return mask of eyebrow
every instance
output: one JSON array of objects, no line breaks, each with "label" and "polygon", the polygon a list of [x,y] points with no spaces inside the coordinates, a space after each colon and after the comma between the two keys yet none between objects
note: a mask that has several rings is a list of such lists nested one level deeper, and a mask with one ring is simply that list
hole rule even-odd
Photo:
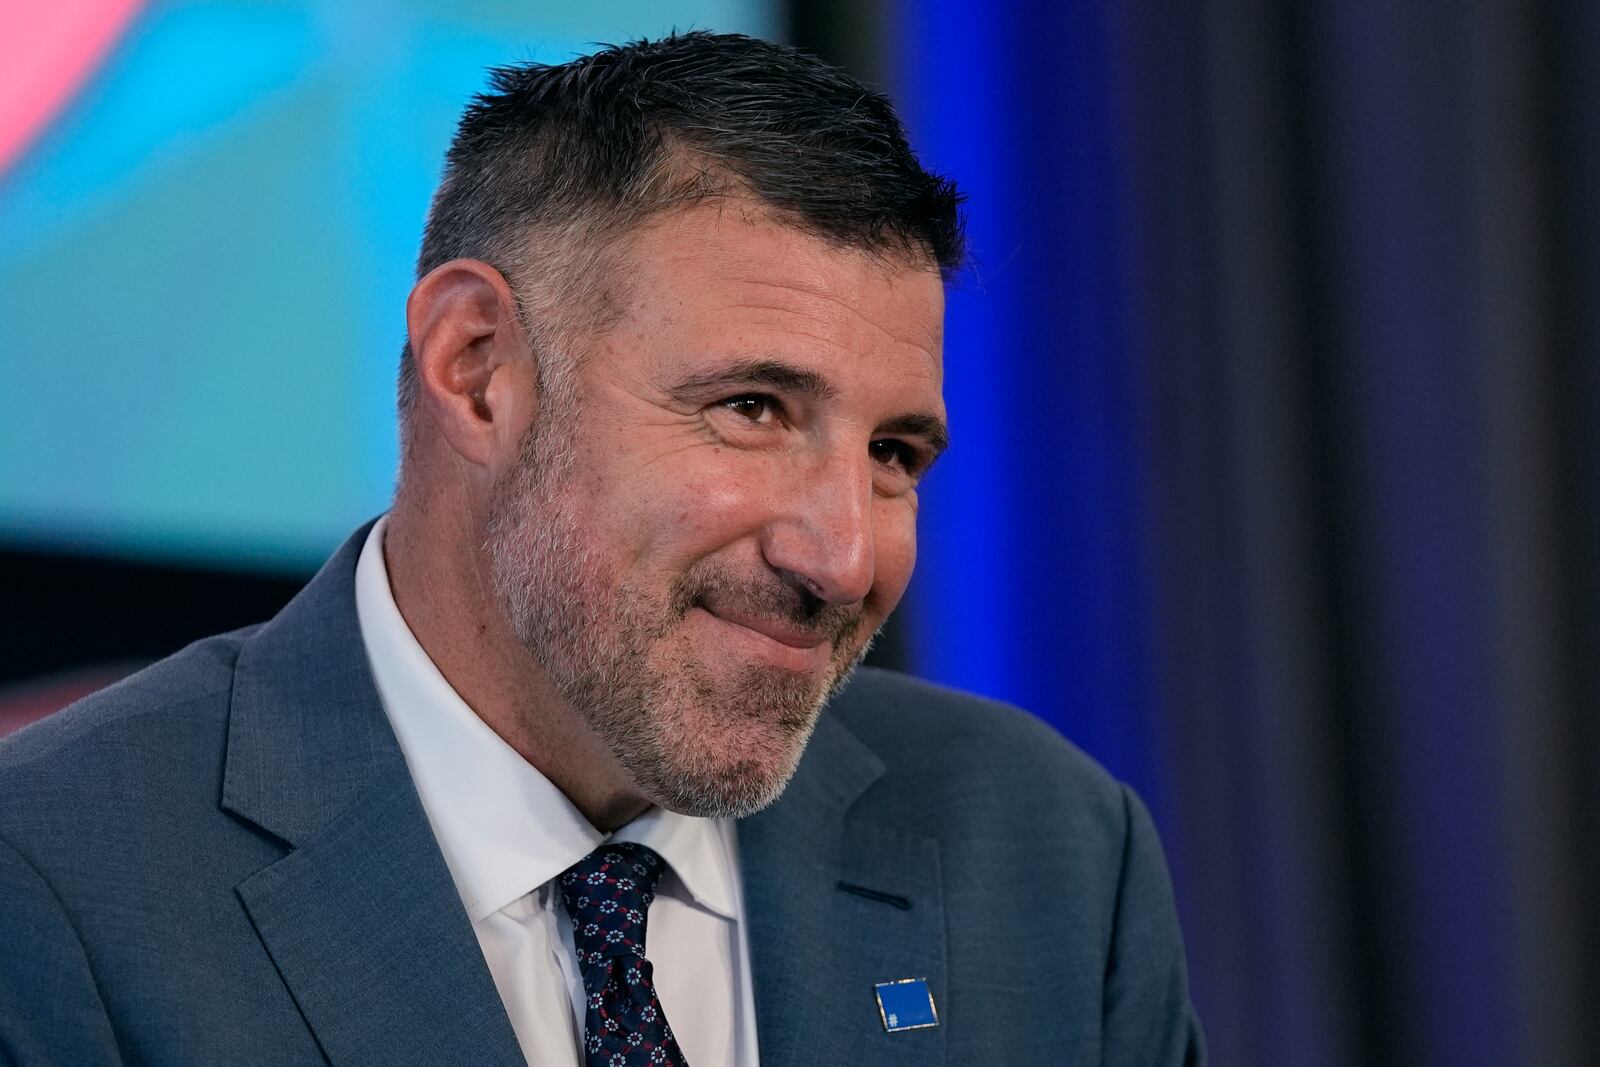
[{"label": "eyebrow", "polygon": [[877,431],[882,432],[925,437],[935,460],[949,448],[948,431],[944,422],[936,416],[924,413],[908,413],[893,417],[880,424]]},{"label": "eyebrow", "polygon": [[[734,388],[763,387],[802,395],[814,400],[836,399],[837,389],[819,373],[773,358],[752,358],[736,361],[712,370],[692,375],[678,382],[671,390],[674,396],[687,397]],[[932,413],[912,412],[894,416],[877,425],[876,432],[920,436],[926,439],[935,459],[949,448],[949,435],[944,421]]]},{"label": "eyebrow", "polygon": [[774,359],[757,358],[738,361],[716,369],[691,376],[679,382],[671,391],[677,395],[690,395],[743,386],[761,386],[803,395],[811,399],[826,400],[835,398],[838,392],[821,374]]}]

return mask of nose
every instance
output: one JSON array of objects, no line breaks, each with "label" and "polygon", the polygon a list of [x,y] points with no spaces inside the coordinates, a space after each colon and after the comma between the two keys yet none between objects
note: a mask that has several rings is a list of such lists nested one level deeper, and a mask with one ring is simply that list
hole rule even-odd
[{"label": "nose", "polygon": [[763,530],[762,551],[769,565],[791,576],[797,583],[828,603],[851,604],[863,601],[875,582],[876,568],[873,522],[873,484],[866,450],[858,457],[842,457],[816,466],[773,488],[783,495],[775,516]]}]

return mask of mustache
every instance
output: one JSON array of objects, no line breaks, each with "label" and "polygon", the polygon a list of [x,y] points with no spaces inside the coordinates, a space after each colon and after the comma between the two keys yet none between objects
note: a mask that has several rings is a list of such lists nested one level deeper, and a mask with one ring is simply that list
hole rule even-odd
[{"label": "mustache", "polygon": [[711,605],[777,621],[836,647],[851,639],[859,632],[865,618],[863,606],[830,603],[802,586],[788,582],[773,573],[753,578],[701,561],[674,584],[671,598],[674,618],[682,619],[693,607]]}]

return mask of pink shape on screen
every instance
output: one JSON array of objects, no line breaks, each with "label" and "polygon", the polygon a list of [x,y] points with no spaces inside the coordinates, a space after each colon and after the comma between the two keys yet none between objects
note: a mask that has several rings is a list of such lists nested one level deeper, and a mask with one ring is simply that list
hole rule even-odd
[{"label": "pink shape on screen", "polygon": [[76,92],[87,82],[145,0],[0,0],[0,172],[4,171],[42,129],[66,106]]}]

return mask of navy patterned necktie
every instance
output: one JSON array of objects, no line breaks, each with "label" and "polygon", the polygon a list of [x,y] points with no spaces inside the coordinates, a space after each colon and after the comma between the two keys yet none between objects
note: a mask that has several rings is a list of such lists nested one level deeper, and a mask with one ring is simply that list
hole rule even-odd
[{"label": "navy patterned necktie", "polygon": [[649,906],[666,865],[661,856],[646,846],[628,842],[603,845],[561,875],[560,885],[570,919],[586,994],[585,1067],[645,1067],[649,1065],[687,1066],[654,989],[651,964],[645,957],[646,925]]}]

